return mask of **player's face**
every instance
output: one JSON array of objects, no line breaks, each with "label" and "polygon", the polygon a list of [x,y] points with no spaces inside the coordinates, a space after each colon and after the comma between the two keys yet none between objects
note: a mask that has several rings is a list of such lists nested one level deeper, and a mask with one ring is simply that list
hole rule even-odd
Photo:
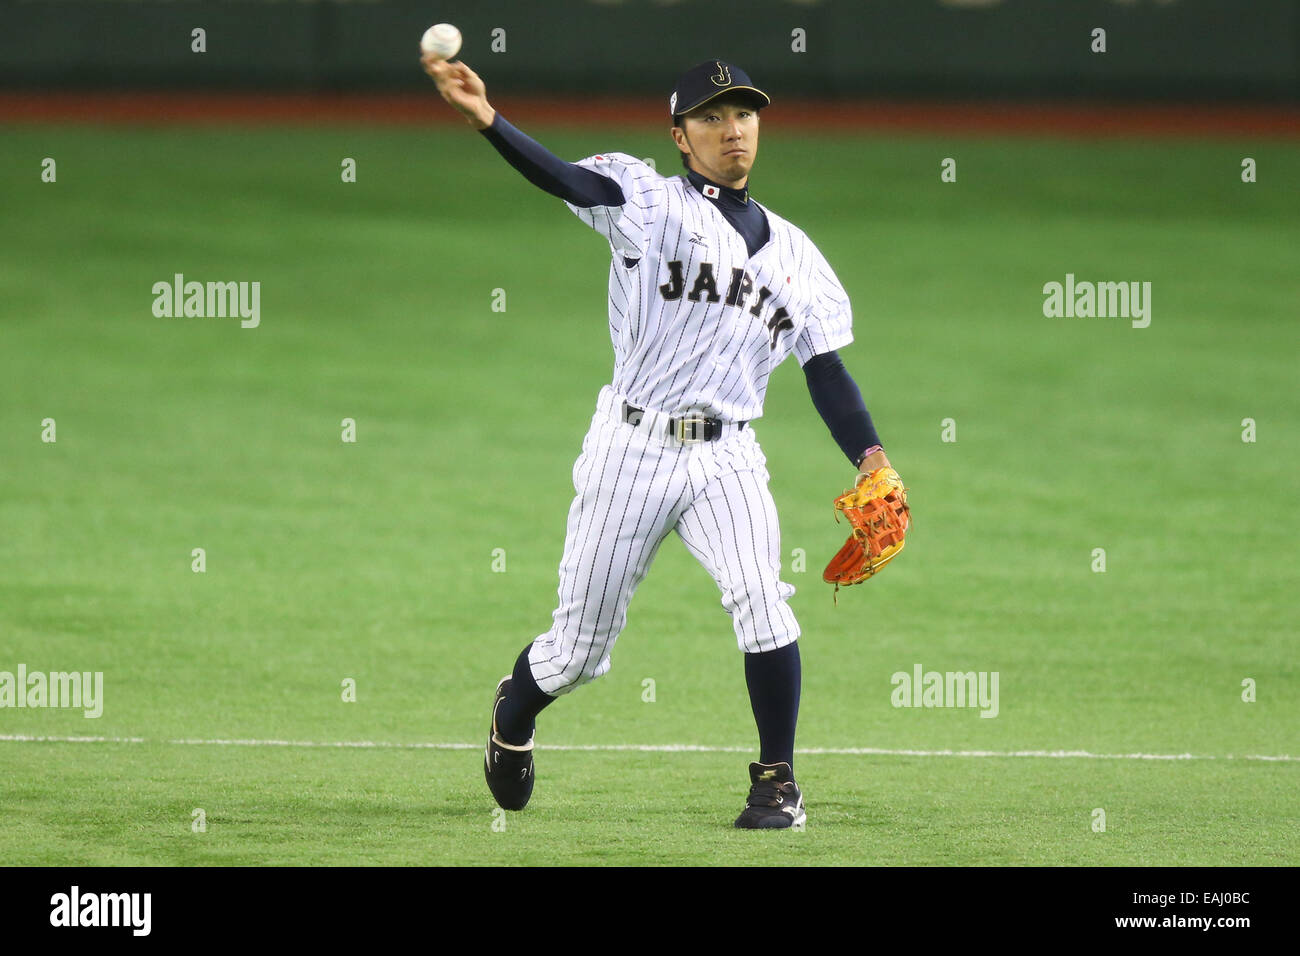
[{"label": "player's face", "polygon": [[673,135],[680,149],[689,153],[692,168],[713,181],[734,188],[743,188],[755,161],[759,134],[758,112],[746,102],[708,103],[683,117],[683,127],[673,129]]}]

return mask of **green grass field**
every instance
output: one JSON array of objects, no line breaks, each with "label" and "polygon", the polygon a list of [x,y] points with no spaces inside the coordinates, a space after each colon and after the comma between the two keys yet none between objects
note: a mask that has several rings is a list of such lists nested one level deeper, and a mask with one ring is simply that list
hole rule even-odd
[{"label": "green grass field", "polygon": [[[853,474],[815,413],[793,360],[775,374],[758,434],[769,461],[787,561],[804,635],[800,748],[886,752],[799,755],[810,818],[806,833],[745,834],[729,829],[745,790],[752,728],[739,652],[712,579],[673,540],[636,596],[609,675],[554,705],[539,721],[538,788],[530,808],[497,830],[480,753],[492,687],[527,641],[549,627],[574,457],[612,363],[605,318],[606,246],[555,201],[528,185],[464,128],[255,130],[8,127],[0,138],[0,671],[103,671],[104,713],[0,708],[0,861],[10,864],[1294,864],[1300,861],[1300,684],[1296,632],[1300,192],[1300,146],[1285,144],[784,135],[773,121],[752,184],[756,197],[809,232],[853,295],[857,343],[844,353],[910,493],[915,523],[906,553],[876,581],[831,597],[818,572],[843,539],[829,504]],[[1115,318],[1044,318],[1042,285],[1066,276],[1153,283],[1151,327]],[[1000,713],[891,707],[890,675],[913,668],[1000,672]],[[151,286],[172,278],[261,282],[261,327],[218,318],[155,318]],[[670,142],[658,130],[529,130],[569,159],[617,148],[677,170]],[[933,756],[906,751],[1084,751],[1109,757]],[[229,740],[384,743],[373,749],[185,742]],[[554,750],[547,746],[700,745],[708,751]],[[1245,155],[1259,161],[1259,183],[1239,181]],[[940,183],[940,159],[958,160],[958,182]],[[343,157],[357,159],[358,182],[339,182]],[[42,158],[57,160],[57,183],[40,182]],[[90,735],[144,742],[30,741]],[[191,572],[191,549],[206,549],[206,573]],[[357,442],[340,441],[342,419],[356,419]],[[1106,549],[1106,573],[1093,573],[1093,548]],[[45,418],[56,420],[57,442],[40,440]]]}]

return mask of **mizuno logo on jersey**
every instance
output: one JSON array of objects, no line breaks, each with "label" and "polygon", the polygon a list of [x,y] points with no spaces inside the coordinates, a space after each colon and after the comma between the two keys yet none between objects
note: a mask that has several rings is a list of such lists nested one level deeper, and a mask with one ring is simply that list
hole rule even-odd
[{"label": "mizuno logo on jersey", "polygon": [[703,245],[707,245],[707,241],[705,237],[698,233],[692,232],[689,242]]},{"label": "mizuno logo on jersey", "polygon": [[[718,291],[713,263],[700,262],[695,278],[686,297],[689,301],[715,303],[723,301]],[[744,308],[748,297],[754,293],[753,278],[744,270],[736,266],[732,270],[724,304],[738,308]],[[680,300],[686,290],[681,260],[667,262],[669,281],[659,286],[659,291],[666,301]],[[763,320],[769,334],[770,349],[775,349],[779,332],[795,327],[785,307],[778,307]],[[761,286],[748,313],[757,318],[762,318],[768,300],[773,294],[769,288]]]}]

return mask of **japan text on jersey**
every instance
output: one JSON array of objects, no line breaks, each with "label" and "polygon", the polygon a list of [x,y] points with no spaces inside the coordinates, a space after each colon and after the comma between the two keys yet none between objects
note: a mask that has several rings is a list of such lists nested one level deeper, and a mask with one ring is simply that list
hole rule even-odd
[{"label": "japan text on jersey", "polygon": [[609,327],[615,353],[614,388],[634,404],[674,414],[697,412],[735,422],[760,418],[770,372],[793,351],[801,365],[814,355],[846,346],[853,340],[849,298],[824,257],[800,230],[765,208],[771,240],[751,257],[743,239],[708,198],[682,177],[664,178],[641,161],[622,153],[605,153],[578,163],[615,179],[627,200],[619,207],[569,208],[610,242],[612,255],[609,278]]}]

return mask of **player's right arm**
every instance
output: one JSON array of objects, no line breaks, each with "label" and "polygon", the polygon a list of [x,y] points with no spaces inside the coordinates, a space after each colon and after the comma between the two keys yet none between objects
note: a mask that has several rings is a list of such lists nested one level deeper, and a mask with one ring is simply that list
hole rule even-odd
[{"label": "player's right arm", "polygon": [[545,191],[581,208],[622,206],[627,199],[616,181],[593,170],[564,161],[506,121],[487,101],[484,81],[462,61],[449,62],[426,54],[420,59],[426,73],[434,79],[443,98],[466,118],[467,122],[484,135],[510,164],[532,183]]},{"label": "player's right arm", "polygon": [[426,53],[421,56],[421,63],[427,75],[433,78],[443,99],[464,116],[469,124],[480,131],[490,126],[496,113],[487,100],[485,85],[479,76],[462,62],[456,61],[449,62],[435,55]]}]

